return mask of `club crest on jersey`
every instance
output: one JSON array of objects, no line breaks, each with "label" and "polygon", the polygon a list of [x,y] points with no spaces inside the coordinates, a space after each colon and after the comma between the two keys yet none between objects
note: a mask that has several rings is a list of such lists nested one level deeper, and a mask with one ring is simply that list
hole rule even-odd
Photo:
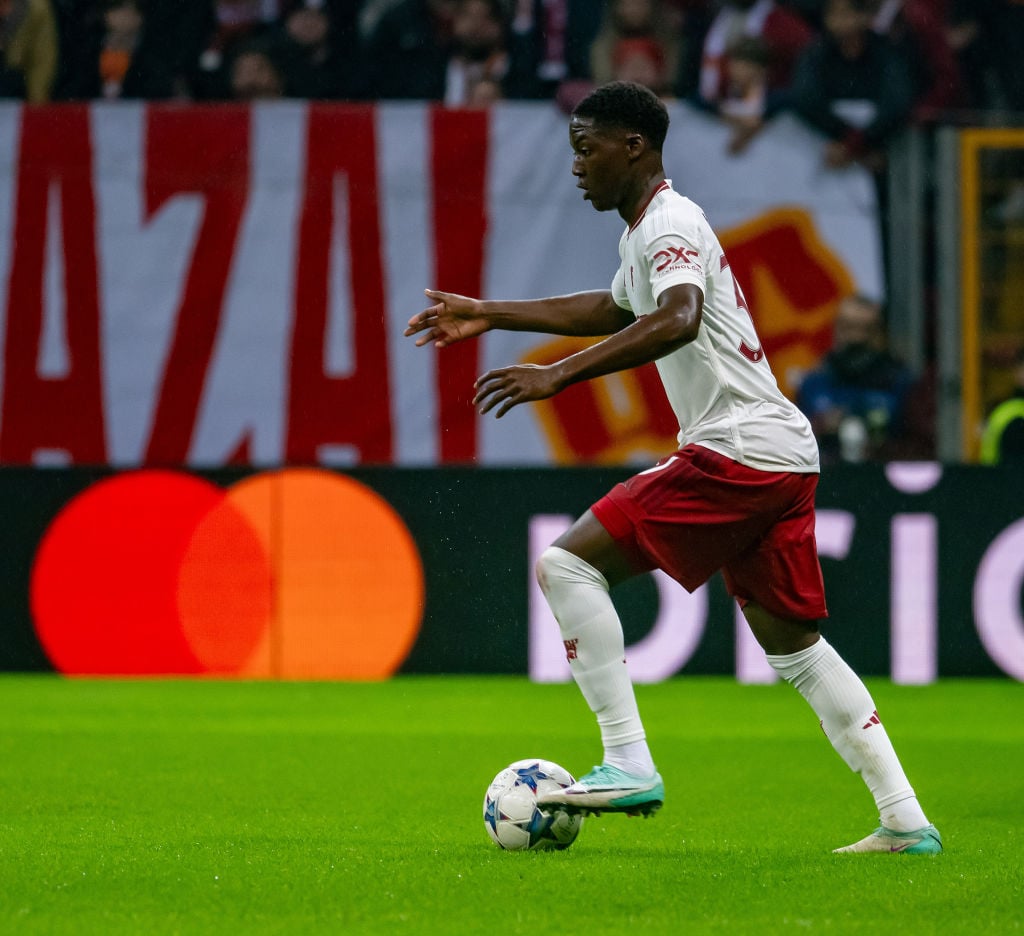
[{"label": "club crest on jersey", "polygon": [[684,247],[671,246],[658,251],[653,255],[652,260],[656,272],[662,272],[667,269],[681,267],[700,272],[699,254],[697,250]]}]

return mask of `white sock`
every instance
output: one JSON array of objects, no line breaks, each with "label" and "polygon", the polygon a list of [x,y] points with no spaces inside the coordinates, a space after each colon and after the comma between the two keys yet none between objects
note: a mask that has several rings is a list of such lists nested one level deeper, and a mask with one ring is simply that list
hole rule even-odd
[{"label": "white sock", "polygon": [[812,647],[789,655],[766,655],[770,665],[799,691],[815,712],[828,739],[850,768],[861,776],[875,799],[882,825],[894,831],[902,832],[915,831],[929,824],[905,774],[869,693],[862,681],[822,636]]},{"label": "white sock", "polygon": [[604,762],[637,775],[648,776],[655,772],[624,658],[624,639],[621,624],[610,597],[608,583],[600,572],[577,556],[559,547],[551,546],[544,551],[537,563],[538,582],[559,625],[573,677],[597,719],[605,751]]},{"label": "white sock", "polygon": [[619,745],[605,745],[603,763],[616,767],[632,775],[642,777],[652,777],[656,771],[652,756],[645,740],[641,740]]}]

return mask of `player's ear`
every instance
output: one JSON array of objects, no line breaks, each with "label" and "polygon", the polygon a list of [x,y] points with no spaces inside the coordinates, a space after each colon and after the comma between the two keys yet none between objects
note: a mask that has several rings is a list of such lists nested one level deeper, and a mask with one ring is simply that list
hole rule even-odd
[{"label": "player's ear", "polygon": [[627,134],[625,142],[628,151],[631,158],[635,159],[642,155],[647,150],[648,145],[646,140],[641,133],[631,132]]}]

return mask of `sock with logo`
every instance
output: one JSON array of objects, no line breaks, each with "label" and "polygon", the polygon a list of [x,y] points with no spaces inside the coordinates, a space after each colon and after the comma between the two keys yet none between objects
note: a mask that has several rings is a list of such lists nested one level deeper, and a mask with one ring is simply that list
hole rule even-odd
[{"label": "sock with logo", "polygon": [[538,582],[559,625],[573,677],[597,719],[605,749],[604,762],[636,775],[647,776],[655,773],[624,657],[624,639],[621,624],[610,597],[608,583],[599,571],[574,554],[553,545],[546,549],[537,562]]},{"label": "sock with logo", "polygon": [[917,831],[929,823],[905,774],[869,693],[862,681],[822,636],[813,646],[793,654],[766,656],[770,665],[799,691],[815,712],[828,739],[850,768],[861,776],[872,794],[879,810],[882,825],[896,832]]}]

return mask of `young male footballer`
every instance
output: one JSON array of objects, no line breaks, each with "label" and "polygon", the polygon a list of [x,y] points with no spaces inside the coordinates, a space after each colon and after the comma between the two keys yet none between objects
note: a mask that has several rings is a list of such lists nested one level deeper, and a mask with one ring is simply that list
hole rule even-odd
[{"label": "young male footballer", "polygon": [[664,785],[650,753],[625,662],[623,630],[609,594],[611,585],[659,567],[692,592],[719,569],[772,667],[799,691],[815,711],[830,742],[871,791],[880,813],[880,825],[871,835],[836,851],[932,854],[943,850],[939,833],[924,814],[864,684],[822,636],[818,624],[827,614],[815,539],[815,492],[819,470],[818,449],[808,421],[778,388],[755,331],[740,285],[700,207],[673,189],[661,162],[670,116],[658,97],[640,84],[617,82],[597,88],[576,106],[569,123],[573,174],[584,197],[599,211],[616,210],[627,225],[619,244],[621,263],[609,289],[526,301],[481,300],[433,290],[425,292],[434,305],[410,319],[406,334],[441,348],[497,328],[574,336],[606,336],[604,340],[549,366],[519,365],[493,369],[477,379],[475,405],[500,417],[518,404],[548,398],[576,382],[654,362],[680,426],[678,451],[607,492],[539,557],[536,574],[563,636],[574,678],[597,719],[604,747],[603,761],[566,790],[541,797],[540,804],[585,813],[619,812],[649,815],[663,805]]}]

